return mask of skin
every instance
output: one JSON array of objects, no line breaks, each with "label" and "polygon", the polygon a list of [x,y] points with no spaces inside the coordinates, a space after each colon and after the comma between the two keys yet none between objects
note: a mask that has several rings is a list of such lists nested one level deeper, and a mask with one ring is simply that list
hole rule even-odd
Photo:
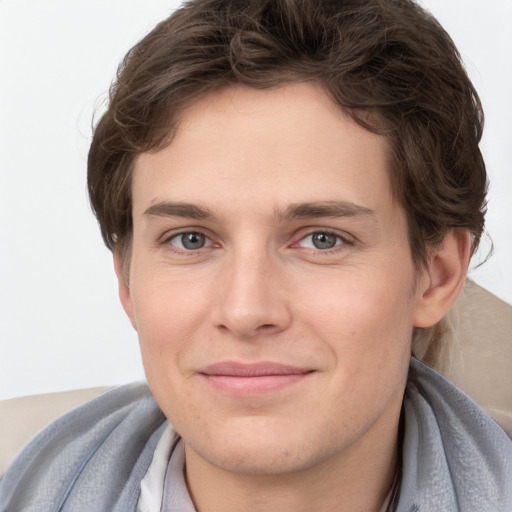
[{"label": "skin", "polygon": [[[397,432],[414,328],[435,324],[450,307],[462,285],[469,255],[469,238],[464,231],[450,232],[441,246],[431,253],[430,265],[417,276],[408,245],[405,214],[391,195],[386,140],[354,124],[316,84],[307,83],[262,90],[234,86],[203,96],[183,112],[175,138],[166,149],[138,156],[133,175],[133,241],[129,281],[124,279],[119,251],[114,251],[121,301],[138,334],[148,383],[160,407],[186,443],[186,479],[198,511],[243,510],[247,511],[378,510],[391,486],[397,462]],[[280,363],[305,372],[284,385],[263,386],[221,387],[204,369],[226,360],[233,364]],[[191,250],[183,245],[182,233],[194,233],[196,245]],[[329,248],[315,246],[314,235],[335,245]]]}]

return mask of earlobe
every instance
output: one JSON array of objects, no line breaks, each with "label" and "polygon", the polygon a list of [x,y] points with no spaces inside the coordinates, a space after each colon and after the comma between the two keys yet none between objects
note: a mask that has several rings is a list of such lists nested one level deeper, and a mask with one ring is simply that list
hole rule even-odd
[{"label": "earlobe", "polygon": [[124,261],[120,249],[116,246],[113,250],[113,255],[114,267],[118,282],[118,292],[121,303],[135,330],[137,330],[133,309],[130,289],[127,274],[126,276]]},{"label": "earlobe", "polygon": [[471,250],[471,243],[469,231],[465,229],[451,229],[445,236],[441,244],[433,249],[427,269],[425,269],[420,288],[414,316],[414,326],[422,328],[430,327],[440,321],[451,308],[464,284],[468,268]]}]

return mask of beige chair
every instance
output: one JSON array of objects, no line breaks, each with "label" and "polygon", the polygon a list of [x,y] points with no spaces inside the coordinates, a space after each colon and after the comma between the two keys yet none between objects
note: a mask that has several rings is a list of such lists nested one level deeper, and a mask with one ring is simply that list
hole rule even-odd
[{"label": "beige chair", "polygon": [[454,306],[449,313],[434,329],[426,333],[418,333],[415,339],[413,351],[417,357],[452,381],[489,413],[512,438],[512,307],[472,281],[468,279]]},{"label": "beige chair", "polygon": [[0,401],[0,476],[4,473],[7,467],[21,449],[37,432],[60,416],[97,396],[111,388],[105,387],[97,387],[85,389],[29,396]]},{"label": "beige chair", "polygon": [[[475,400],[512,436],[512,307],[474,283],[468,280],[458,300],[446,318],[433,329],[416,333],[413,350],[416,356],[445,375]],[[17,398],[0,402],[0,476],[22,447],[35,433],[59,416],[107,390],[109,388],[92,388],[88,389]]]}]

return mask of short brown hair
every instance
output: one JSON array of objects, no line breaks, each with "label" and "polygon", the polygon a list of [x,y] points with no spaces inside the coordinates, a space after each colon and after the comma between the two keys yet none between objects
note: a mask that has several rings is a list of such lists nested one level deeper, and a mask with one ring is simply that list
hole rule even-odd
[{"label": "short brown hair", "polygon": [[257,88],[266,88],[290,82],[315,81],[321,83],[328,94],[363,127],[387,137],[392,157],[390,178],[395,198],[404,209],[408,220],[409,241],[414,262],[421,265],[426,262],[428,246],[439,243],[449,228],[467,228],[472,234],[474,251],[483,232],[487,183],[485,167],[478,145],[482,134],[483,115],[479,98],[465,71],[454,43],[435,19],[411,0],[190,0],[157,26],[126,55],[111,90],[109,106],[96,127],[88,158],[88,185],[92,207],[98,219],[104,241],[111,250],[116,243],[126,248],[132,233],[131,178],[134,161],[138,154],[162,148],[171,142],[180,110],[204,92],[237,83]]}]

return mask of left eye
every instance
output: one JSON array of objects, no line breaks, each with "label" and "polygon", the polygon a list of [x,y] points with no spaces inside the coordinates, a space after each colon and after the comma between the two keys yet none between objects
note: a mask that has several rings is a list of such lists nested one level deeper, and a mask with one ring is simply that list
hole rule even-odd
[{"label": "left eye", "polygon": [[173,236],[169,241],[173,246],[177,248],[182,250],[191,251],[198,250],[206,246],[210,245],[210,241],[204,234],[197,232],[186,232]]},{"label": "left eye", "polygon": [[317,232],[309,234],[300,241],[301,246],[308,248],[324,250],[331,249],[335,247],[343,244],[343,240],[340,236],[327,232]]}]

